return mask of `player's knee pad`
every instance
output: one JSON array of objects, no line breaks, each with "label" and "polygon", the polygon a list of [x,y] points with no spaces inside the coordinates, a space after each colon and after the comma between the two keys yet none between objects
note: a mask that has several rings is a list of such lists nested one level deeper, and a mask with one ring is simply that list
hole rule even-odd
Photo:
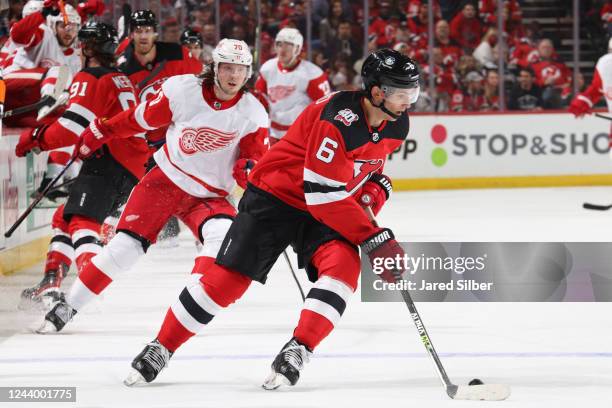
[{"label": "player's knee pad", "polygon": [[249,277],[221,266],[214,264],[200,277],[200,283],[209,297],[217,304],[222,307],[226,307],[238,300],[246,291],[252,281]]},{"label": "player's knee pad", "polygon": [[220,248],[226,234],[232,223],[231,219],[224,217],[215,217],[207,220],[200,226],[200,238],[203,245],[198,254],[198,257],[210,257],[215,258]]},{"label": "player's knee pad", "polygon": [[317,270],[319,278],[326,276],[333,278],[342,282],[350,287],[353,292],[356,288],[361,266],[358,252],[349,244],[343,241],[338,240],[334,240],[321,245],[315,252],[312,258],[311,262]]},{"label": "player's knee pad", "polygon": [[92,261],[96,267],[112,279],[118,274],[131,268],[142,255],[144,255],[144,251],[140,241],[123,232],[119,232]]}]

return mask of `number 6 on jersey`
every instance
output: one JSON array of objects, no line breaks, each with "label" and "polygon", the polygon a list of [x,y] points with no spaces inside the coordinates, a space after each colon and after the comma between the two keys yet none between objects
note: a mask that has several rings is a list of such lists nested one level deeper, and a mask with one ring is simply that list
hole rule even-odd
[{"label": "number 6 on jersey", "polygon": [[338,146],[338,143],[329,137],[325,137],[322,142],[317,152],[316,157],[320,160],[325,163],[329,163],[332,161],[335,154],[335,150]]}]

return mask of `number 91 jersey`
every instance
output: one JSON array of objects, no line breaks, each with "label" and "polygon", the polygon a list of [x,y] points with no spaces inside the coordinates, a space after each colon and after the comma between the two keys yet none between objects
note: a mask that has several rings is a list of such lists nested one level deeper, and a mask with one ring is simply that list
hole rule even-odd
[{"label": "number 91 jersey", "polygon": [[[66,110],[58,121],[46,130],[44,135],[45,147],[50,148],[75,144],[83,131],[96,117],[103,118],[110,118],[137,104],[133,86],[127,76],[116,69],[100,67],[83,69],[75,76],[69,89],[70,99]],[[125,139],[110,140],[107,144],[108,150],[113,158],[136,177],[141,178],[145,172],[145,165],[149,155],[147,144],[143,134]]]}]

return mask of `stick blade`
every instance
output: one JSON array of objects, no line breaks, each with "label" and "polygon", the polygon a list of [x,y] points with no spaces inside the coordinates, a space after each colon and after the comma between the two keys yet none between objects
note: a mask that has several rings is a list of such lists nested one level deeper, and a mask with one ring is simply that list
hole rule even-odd
[{"label": "stick blade", "polygon": [[612,209],[612,205],[601,205],[589,203],[584,203],[583,206],[584,209],[594,210],[601,211],[606,211]]},{"label": "stick blade", "polygon": [[481,384],[483,385],[461,386],[452,386],[447,388],[447,393],[452,399],[459,400],[473,400],[496,401],[505,400],[510,396],[511,390],[509,386],[504,384]]}]

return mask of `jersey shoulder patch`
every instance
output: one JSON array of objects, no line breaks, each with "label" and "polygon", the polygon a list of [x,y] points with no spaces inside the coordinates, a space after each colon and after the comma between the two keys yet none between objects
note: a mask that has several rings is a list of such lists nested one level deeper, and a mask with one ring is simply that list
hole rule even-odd
[{"label": "jersey shoulder patch", "polygon": [[389,121],[383,126],[381,130],[373,129],[371,133],[361,103],[362,93],[358,91],[347,91],[333,94],[321,112],[320,119],[329,123],[337,129],[341,133],[347,151],[355,150],[370,142],[377,143],[384,139],[390,139],[403,140],[407,137],[409,128],[409,120],[406,111],[397,121]]}]

